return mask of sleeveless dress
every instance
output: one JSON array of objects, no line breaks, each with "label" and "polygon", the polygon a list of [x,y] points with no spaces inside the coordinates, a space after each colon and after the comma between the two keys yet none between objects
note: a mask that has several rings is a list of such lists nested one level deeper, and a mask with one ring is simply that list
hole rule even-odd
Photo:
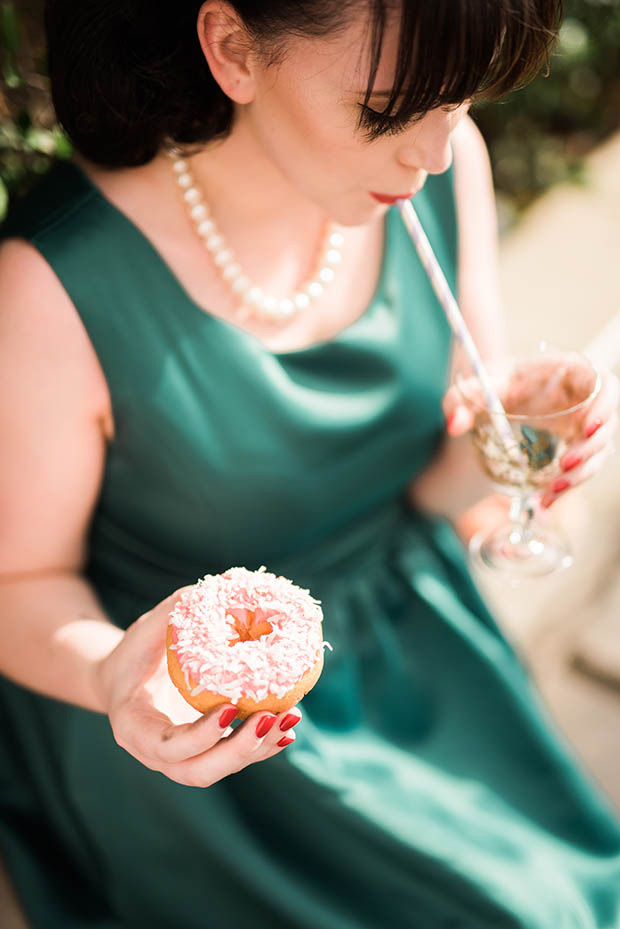
[{"label": "sleeveless dress", "polygon": [[[146,768],[116,745],[106,717],[34,694],[3,679],[1,686],[0,835],[5,860],[33,929],[521,929],[612,929],[620,926],[620,827],[612,811],[555,731],[521,664],[494,621],[469,576],[464,548],[447,521],[415,511],[404,500],[405,487],[430,461],[445,430],[440,403],[445,388],[451,343],[450,331],[395,209],[388,211],[381,281],[365,313],[330,341],[299,350],[272,353],[244,331],[205,313],[192,301],[150,241],[71,163],[59,163],[14,212],[2,234],[26,237],[45,257],[72,298],[108,378],[117,432],[108,448],[103,485],[91,528],[87,575],[113,621],[124,627],[179,586],[237,565],[284,574],[323,602],[325,638],[332,644],[320,682],[303,701],[296,742],[267,762],[257,763],[207,789],[183,787]],[[429,179],[415,206],[453,287],[456,273],[456,230],[451,172]]]}]

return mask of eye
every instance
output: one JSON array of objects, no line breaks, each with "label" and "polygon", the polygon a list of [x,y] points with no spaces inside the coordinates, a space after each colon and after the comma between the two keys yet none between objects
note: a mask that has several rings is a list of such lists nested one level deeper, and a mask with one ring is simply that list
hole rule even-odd
[{"label": "eye", "polygon": [[412,120],[403,119],[381,113],[364,104],[359,103],[358,105],[361,111],[358,121],[358,128],[365,130],[366,138],[371,141],[381,136],[388,135],[394,135],[400,133]]}]

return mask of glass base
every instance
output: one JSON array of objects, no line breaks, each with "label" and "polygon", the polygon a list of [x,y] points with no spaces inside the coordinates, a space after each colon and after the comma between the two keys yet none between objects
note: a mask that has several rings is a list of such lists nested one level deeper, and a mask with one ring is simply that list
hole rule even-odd
[{"label": "glass base", "polygon": [[476,562],[494,570],[498,570],[516,580],[543,576],[570,567],[574,560],[567,545],[558,534],[548,528],[537,525],[531,528],[507,524],[485,536],[481,532],[473,536],[469,544],[469,551]]}]

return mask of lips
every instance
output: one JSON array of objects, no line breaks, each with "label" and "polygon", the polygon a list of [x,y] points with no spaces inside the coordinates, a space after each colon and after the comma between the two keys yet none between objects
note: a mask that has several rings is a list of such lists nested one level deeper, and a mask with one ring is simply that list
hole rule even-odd
[{"label": "lips", "polygon": [[369,193],[378,203],[393,205],[400,199],[408,200],[414,195],[414,192],[409,192],[396,195],[390,195],[373,192]]}]

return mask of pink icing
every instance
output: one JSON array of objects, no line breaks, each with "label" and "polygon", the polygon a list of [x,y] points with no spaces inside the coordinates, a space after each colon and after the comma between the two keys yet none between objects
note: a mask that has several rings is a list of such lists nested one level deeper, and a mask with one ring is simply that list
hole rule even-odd
[{"label": "pink icing", "polygon": [[[317,661],[324,647],[332,647],[321,638],[322,612],[319,601],[287,579],[267,572],[264,566],[254,573],[237,566],[220,575],[207,575],[182,595],[170,617],[172,645],[189,688],[191,679],[196,685],[191,693],[196,695],[205,690],[222,695],[235,704],[243,696],[259,702],[272,694],[283,697]],[[260,636],[241,641],[238,629],[244,634]]]}]

